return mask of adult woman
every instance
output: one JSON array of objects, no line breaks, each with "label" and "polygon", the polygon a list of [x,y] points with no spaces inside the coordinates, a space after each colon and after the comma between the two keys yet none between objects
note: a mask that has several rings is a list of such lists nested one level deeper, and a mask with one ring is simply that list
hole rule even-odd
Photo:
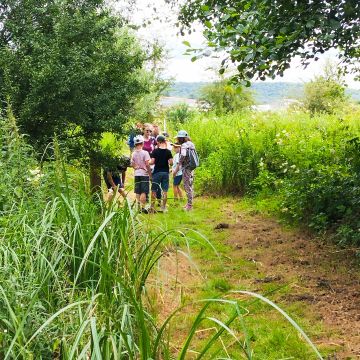
[{"label": "adult woman", "polygon": [[177,140],[181,145],[179,163],[173,172],[173,175],[177,173],[181,167],[182,171],[184,188],[186,193],[187,199],[187,203],[183,210],[187,211],[191,211],[193,208],[193,200],[194,194],[193,185],[194,175],[194,171],[189,168],[189,162],[190,160],[188,154],[188,149],[195,149],[195,145],[191,142],[188,133],[184,130],[180,130],[177,135]]},{"label": "adult woman", "polygon": [[155,148],[156,142],[155,138],[152,135],[153,129],[151,124],[147,123],[145,123],[144,126],[143,139],[144,137],[143,150],[144,150],[151,154]]}]

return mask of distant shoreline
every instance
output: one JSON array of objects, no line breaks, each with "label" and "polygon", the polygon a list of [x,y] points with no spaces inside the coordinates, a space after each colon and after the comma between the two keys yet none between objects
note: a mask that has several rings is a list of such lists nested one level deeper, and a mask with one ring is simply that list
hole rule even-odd
[{"label": "distant shoreline", "polygon": [[[278,103],[285,99],[293,99],[298,100],[303,97],[304,83],[284,82],[253,82],[250,88],[253,93],[256,104],[261,105]],[[170,89],[162,94],[167,97],[177,97],[197,100],[200,96],[201,88],[206,85],[211,84],[208,82],[175,82]],[[360,101],[360,89],[355,89],[347,88],[346,93],[351,96],[353,100]]]}]

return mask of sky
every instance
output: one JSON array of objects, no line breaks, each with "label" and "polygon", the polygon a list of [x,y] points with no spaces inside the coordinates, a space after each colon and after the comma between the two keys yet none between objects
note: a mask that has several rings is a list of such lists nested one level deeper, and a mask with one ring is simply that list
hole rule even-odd
[{"label": "sky", "polygon": [[[147,41],[157,40],[166,48],[168,59],[163,63],[164,71],[164,77],[170,78],[180,82],[210,82],[219,78],[216,69],[218,69],[222,58],[213,58],[212,56],[191,62],[191,56],[184,54],[188,47],[182,43],[187,40],[193,48],[202,48],[205,44],[199,24],[194,26],[195,32],[182,36],[178,34],[178,29],[175,25],[176,21],[176,15],[170,7],[165,4],[164,0],[137,0],[137,7],[133,8],[132,15],[134,22],[140,24],[151,16],[153,7],[157,8],[157,13],[163,21],[154,21],[145,28],[140,28],[138,32],[139,36]],[[273,80],[270,79],[266,81],[304,82],[308,82],[316,76],[321,74],[325,64],[329,60],[336,63],[336,50],[334,49],[325,54],[319,56],[319,61],[312,61],[306,69],[303,69],[300,64],[300,59],[294,58],[289,69],[285,71],[284,76]],[[360,89],[360,82],[355,82],[352,75],[346,76],[346,81],[349,87]]]}]

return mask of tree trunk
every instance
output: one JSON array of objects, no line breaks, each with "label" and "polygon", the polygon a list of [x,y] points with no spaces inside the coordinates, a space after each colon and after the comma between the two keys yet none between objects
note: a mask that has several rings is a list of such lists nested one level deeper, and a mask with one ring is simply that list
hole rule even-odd
[{"label": "tree trunk", "polygon": [[90,190],[92,194],[101,191],[101,167],[96,159],[92,156],[90,156]]}]

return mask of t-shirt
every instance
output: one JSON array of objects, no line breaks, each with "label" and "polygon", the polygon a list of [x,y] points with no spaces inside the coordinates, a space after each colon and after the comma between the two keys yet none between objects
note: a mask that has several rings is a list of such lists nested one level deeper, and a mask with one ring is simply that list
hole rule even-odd
[{"label": "t-shirt", "polygon": [[172,155],[171,151],[167,149],[157,148],[152,152],[151,157],[151,158],[155,159],[155,165],[153,173],[162,172],[169,172],[169,159],[172,159]]},{"label": "t-shirt", "polygon": [[195,149],[195,145],[190,141],[187,141],[181,145],[180,156],[179,161],[183,169],[186,169],[189,165],[189,158],[187,153],[188,149]]},{"label": "t-shirt", "polygon": [[148,140],[144,140],[143,146],[143,150],[147,151],[150,155],[152,153],[155,148],[156,142],[155,138],[154,137],[150,137]]},{"label": "t-shirt", "polygon": [[135,169],[134,174],[136,176],[149,176],[146,165],[146,161],[150,160],[150,156],[148,152],[144,150],[140,149],[142,150],[135,150],[132,155],[132,163]]},{"label": "t-shirt", "polygon": [[[172,165],[173,170],[173,172],[176,168],[179,162],[180,154],[178,153],[176,153],[173,158],[173,167]],[[182,172],[181,165],[179,171],[174,175],[176,176],[178,176],[182,175]]]}]

